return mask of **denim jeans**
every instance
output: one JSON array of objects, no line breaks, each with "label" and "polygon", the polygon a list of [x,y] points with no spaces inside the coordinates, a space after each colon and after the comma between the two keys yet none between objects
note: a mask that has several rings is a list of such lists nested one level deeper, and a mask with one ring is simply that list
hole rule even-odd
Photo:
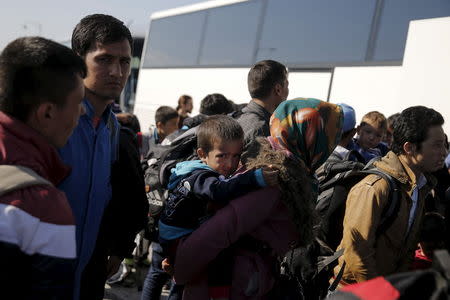
[{"label": "denim jeans", "polygon": [[[151,266],[144,281],[142,293],[141,300],[159,300],[160,298],[162,289],[165,283],[170,279],[170,275],[163,271],[161,265],[164,258],[160,244],[153,242],[152,245],[152,255]],[[169,300],[181,300],[183,292],[183,286],[177,285],[173,281],[172,283],[168,299]]]}]

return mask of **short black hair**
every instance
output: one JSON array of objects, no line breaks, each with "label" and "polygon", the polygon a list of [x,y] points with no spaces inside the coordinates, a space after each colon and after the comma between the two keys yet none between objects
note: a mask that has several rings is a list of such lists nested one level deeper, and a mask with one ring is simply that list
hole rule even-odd
[{"label": "short black hair", "polygon": [[0,110],[24,122],[29,118],[30,113],[34,111],[39,105],[45,102],[50,102],[62,107],[66,104],[66,99],[69,93],[73,91],[77,86],[77,76],[84,78],[87,72],[85,62],[69,48],[50,40],[40,37],[25,37],[14,40],[6,46],[0,56]]},{"label": "short black hair", "polygon": [[200,105],[200,113],[203,114],[208,115],[227,114],[232,112],[233,110],[232,104],[230,103],[224,95],[217,93],[213,93],[215,94],[210,94],[203,98]]},{"label": "short black hair", "polygon": [[131,50],[133,50],[133,41],[132,36],[128,28],[124,24],[123,22],[112,16],[103,14],[92,14],[81,19],[74,29],[72,35],[72,50],[82,57],[85,57],[86,53],[90,51],[95,46],[96,42],[103,44],[108,44],[122,41],[126,38],[129,42]]},{"label": "short black hair", "polygon": [[172,120],[170,119],[178,118],[178,114],[176,110],[174,108],[167,106],[161,106],[156,110],[155,117],[155,121],[156,123],[160,122],[164,125],[165,125],[167,121]]},{"label": "short black hair", "polygon": [[209,117],[204,121],[200,124],[197,133],[197,147],[202,148],[205,153],[209,153],[213,148],[216,141],[228,141],[243,140],[244,135],[243,130],[239,123],[234,119],[228,116],[224,115],[215,115]]},{"label": "short black hair", "polygon": [[404,153],[403,146],[407,141],[416,145],[419,152],[421,149],[421,143],[427,139],[428,129],[435,126],[441,126],[444,124],[444,120],[441,114],[433,109],[422,106],[414,106],[403,110],[398,118],[393,124],[393,141],[391,147],[392,151],[398,155]]},{"label": "short black hair", "polygon": [[270,95],[271,91],[276,84],[280,84],[283,85],[288,73],[287,68],[282,64],[276,61],[272,60],[264,60],[255,64],[250,70],[248,74],[248,89],[250,94],[252,98],[262,99]]}]

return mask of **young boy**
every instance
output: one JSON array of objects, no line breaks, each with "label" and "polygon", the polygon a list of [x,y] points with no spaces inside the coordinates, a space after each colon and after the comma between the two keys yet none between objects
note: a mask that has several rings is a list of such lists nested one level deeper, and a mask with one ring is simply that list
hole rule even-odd
[{"label": "young boy", "polygon": [[349,145],[349,150],[355,150],[361,154],[364,159],[364,162],[367,163],[372,159],[376,157],[381,157],[387,154],[388,150],[387,146],[382,143],[380,143],[387,129],[387,123],[386,119],[384,115],[377,111],[373,111],[364,115],[360,124],[357,128],[357,136]]},{"label": "young boy", "polygon": [[164,211],[159,222],[160,238],[163,242],[173,241],[192,232],[218,209],[226,204],[232,199],[247,193],[254,189],[268,185],[276,185],[278,172],[269,168],[253,170],[228,178],[235,172],[238,166],[243,148],[243,131],[240,125],[232,118],[224,115],[217,115],[209,118],[199,126],[197,134],[197,153],[200,160],[180,162],[172,171],[168,186],[169,194]]},{"label": "young boy", "polygon": [[163,143],[164,139],[169,135],[178,129],[177,124],[178,118],[178,114],[176,110],[171,107],[167,106],[160,106],[156,111],[155,116],[155,120],[156,126],[150,127],[149,132],[142,135],[142,139],[141,143],[140,152],[142,158],[146,156],[150,149],[152,144],[159,144]]},{"label": "young boy", "polygon": [[[164,264],[174,265],[172,258],[175,252],[178,239],[191,233],[219,209],[225,205],[232,199],[249,192],[254,189],[268,185],[273,186],[277,184],[278,171],[267,168],[248,171],[244,173],[230,177],[237,169],[243,149],[243,131],[240,125],[232,118],[224,115],[217,115],[208,118],[199,126],[197,134],[197,153],[201,160],[178,163],[172,171],[168,187],[169,191],[169,196],[159,222],[159,231],[160,241],[168,257]],[[214,267],[209,269],[208,279],[211,286],[223,286],[231,281],[231,260],[232,254],[228,251],[224,251],[213,263]]]}]

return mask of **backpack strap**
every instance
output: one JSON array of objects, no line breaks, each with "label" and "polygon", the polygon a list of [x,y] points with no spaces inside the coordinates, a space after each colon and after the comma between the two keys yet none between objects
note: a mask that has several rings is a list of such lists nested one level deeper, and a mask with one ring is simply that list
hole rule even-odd
[{"label": "backpack strap", "polygon": [[32,186],[39,185],[48,185],[53,186],[53,184],[39,175],[31,169],[23,166],[11,165],[0,165],[0,178],[3,178],[0,182],[0,197],[10,192]]},{"label": "backpack strap", "polygon": [[[328,289],[328,292],[329,294],[335,291],[339,284],[343,276],[346,264],[346,262],[344,261],[341,268],[340,269],[337,275],[334,279],[332,283],[330,285]],[[344,251],[344,248],[340,249],[343,251]]]},{"label": "backpack strap", "polygon": [[376,236],[378,237],[388,229],[392,225],[400,207],[399,194],[400,190],[396,181],[393,177],[377,168],[370,169],[365,169],[362,173],[372,174],[376,175],[382,178],[388,183],[389,187],[388,205],[384,208],[381,216],[381,220],[378,227],[376,231]]},{"label": "backpack strap", "polygon": [[348,152],[347,153],[343,159],[344,160],[355,161],[354,158],[358,162],[364,163],[364,159],[362,155],[357,151],[353,149]]},{"label": "backpack strap", "polygon": [[344,253],[344,248],[341,248],[333,253],[333,255],[329,256],[323,257],[323,259],[318,261],[317,268],[317,273],[319,273],[329,265],[337,261]]}]

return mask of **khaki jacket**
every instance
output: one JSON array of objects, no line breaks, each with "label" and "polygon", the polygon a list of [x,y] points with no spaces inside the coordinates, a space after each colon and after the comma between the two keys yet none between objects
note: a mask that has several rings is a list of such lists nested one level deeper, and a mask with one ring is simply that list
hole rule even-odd
[{"label": "khaki jacket", "polygon": [[375,175],[369,175],[357,184],[350,190],[347,200],[343,228],[343,238],[338,249],[344,248],[344,254],[339,260],[339,264],[334,271],[336,276],[345,260],[346,264],[341,283],[347,283],[362,282],[373,278],[407,270],[413,258],[413,254],[417,244],[418,232],[424,210],[424,200],[436,182],[433,177],[426,175],[427,183],[420,191],[414,220],[408,233],[408,221],[412,203],[411,196],[418,180],[412,170],[408,167],[403,159],[390,151],[381,161],[375,163],[375,166],[397,179],[401,190],[400,205],[397,216],[389,228],[377,238],[376,233],[384,207],[388,204],[389,185],[385,180]]}]

